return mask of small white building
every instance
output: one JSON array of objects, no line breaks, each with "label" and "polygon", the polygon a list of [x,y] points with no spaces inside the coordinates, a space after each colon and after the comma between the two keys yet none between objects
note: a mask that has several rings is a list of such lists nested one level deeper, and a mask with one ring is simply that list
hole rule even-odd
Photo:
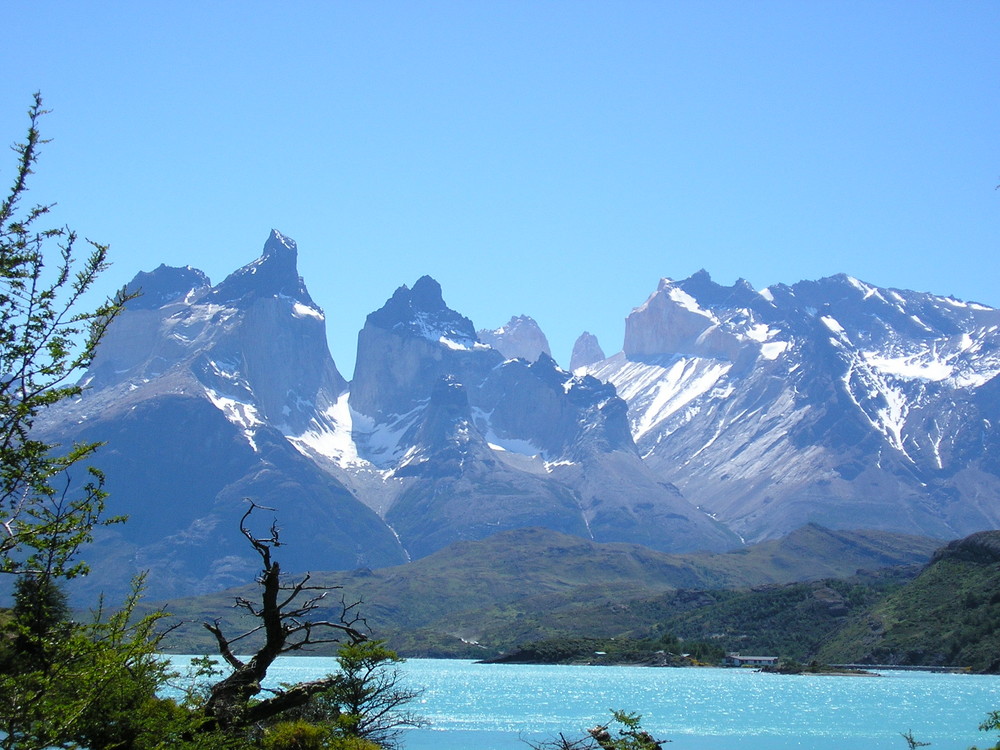
[{"label": "small white building", "polygon": [[723,663],[728,666],[735,666],[740,667],[749,666],[754,667],[773,666],[777,665],[779,656],[745,656],[735,652],[726,654]]}]

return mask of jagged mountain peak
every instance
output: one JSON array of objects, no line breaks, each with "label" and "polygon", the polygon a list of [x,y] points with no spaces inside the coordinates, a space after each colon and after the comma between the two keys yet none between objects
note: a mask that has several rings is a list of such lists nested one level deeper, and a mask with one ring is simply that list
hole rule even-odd
[{"label": "jagged mountain peak", "polygon": [[272,228],[264,247],[264,256],[267,256],[286,253],[291,253],[297,256],[297,243],[291,238],[284,235],[276,229]]},{"label": "jagged mountain peak", "polygon": [[150,272],[139,272],[126,286],[126,294],[139,294],[127,303],[130,310],[149,309],[156,309],[172,302],[186,298],[192,292],[205,289],[211,286],[210,278],[201,271],[190,266],[180,267],[173,267],[162,264]]},{"label": "jagged mountain peak", "polygon": [[577,338],[573,348],[570,360],[570,372],[576,372],[579,368],[589,366],[605,359],[606,355],[600,345],[596,336],[586,331],[585,331]]},{"label": "jagged mountain peak", "polygon": [[729,287],[714,281],[707,271],[702,270],[697,272],[690,277],[673,285],[692,297],[701,308],[712,309],[736,309],[743,308],[754,309],[761,305],[760,295],[746,279],[739,278]]},{"label": "jagged mountain peak", "polygon": [[314,309],[319,309],[310,296],[297,269],[297,246],[294,240],[272,229],[260,257],[231,274],[212,291],[212,301],[221,304],[237,301],[248,296],[263,297],[286,296],[308,305]]},{"label": "jagged mountain peak", "polygon": [[480,330],[478,334],[480,341],[496,349],[507,359],[521,358],[531,362],[535,361],[543,354],[551,357],[551,352],[547,338],[536,321],[528,315],[512,316],[508,322],[499,328],[491,330]]},{"label": "jagged mountain peak", "polygon": [[417,313],[434,313],[447,310],[447,306],[443,298],[442,289],[439,283],[429,275],[424,275],[413,284],[412,288],[405,284],[398,287],[383,307],[371,315],[377,315],[384,311],[390,311],[397,314],[398,319]]},{"label": "jagged mountain peak", "polygon": [[791,287],[772,287],[775,305],[787,314],[794,311],[800,319],[813,318],[841,327],[855,344],[871,347],[897,346],[901,340],[927,343],[970,335],[976,339],[978,333],[1000,324],[1000,311],[987,306],[923,292],[874,286],[847,274],[840,274],[813,281],[799,281]]},{"label": "jagged mountain peak", "polygon": [[398,287],[383,307],[367,316],[366,327],[374,327],[417,336],[438,342],[449,347],[472,348],[479,342],[472,321],[448,307],[443,298],[440,284],[430,276],[424,275],[411,288],[405,285]]},{"label": "jagged mountain peak", "polygon": [[706,285],[711,284],[716,285],[716,282],[712,278],[710,273],[706,269],[701,268],[690,276],[686,281],[693,284],[704,284]]},{"label": "jagged mountain peak", "polygon": [[424,275],[416,281],[411,291],[411,303],[415,311],[433,312],[445,309],[447,307],[443,299],[442,289],[439,283],[429,275]]},{"label": "jagged mountain peak", "polygon": [[429,397],[434,382],[443,375],[456,374],[461,382],[468,386],[482,381],[488,371],[503,358],[501,354],[479,341],[472,321],[447,306],[442,297],[440,285],[429,276],[423,276],[411,288],[405,285],[399,287],[381,308],[369,314],[359,335],[356,363],[350,391],[351,409],[380,421],[405,415]]},{"label": "jagged mountain peak", "polygon": [[304,429],[320,409],[346,388],[346,383],[335,367],[326,344],[324,316],[311,300],[296,270],[297,249],[294,241],[273,229],[259,258],[234,273],[216,287],[209,287],[208,277],[197,269],[161,266],[151,273],[139,273],[129,287],[141,288],[143,295],[129,303],[126,310],[109,330],[86,377],[91,390],[119,387],[136,399],[165,392],[202,393],[232,421],[246,428],[248,437],[266,418],[271,425],[293,433]]},{"label": "jagged mountain peak", "polygon": [[512,316],[506,324],[492,331],[492,333],[499,334],[509,333],[524,328],[538,328],[537,322],[530,316],[522,314],[520,315]]},{"label": "jagged mountain peak", "polygon": [[748,538],[762,537],[814,519],[839,528],[863,511],[869,525],[944,536],[995,522],[996,510],[980,498],[992,497],[999,476],[992,406],[993,379],[1000,377],[1000,310],[934,294],[875,286],[846,273],[753,291],[743,280],[725,288],[700,273],[681,281],[661,279],[655,292],[627,318],[624,353],[589,366],[585,370],[615,385],[628,404],[632,435],[648,465]]},{"label": "jagged mountain peak", "polygon": [[[679,283],[667,278],[661,279],[655,292],[626,318],[626,332],[623,350],[626,357],[636,360],[680,356],[695,356],[736,363],[744,353],[754,354],[764,351],[760,344],[769,343],[778,331],[767,326],[763,317],[770,303],[745,282],[739,281],[728,287],[714,283],[707,272],[699,272]],[[772,347],[767,349],[767,357],[772,359],[776,350]]]}]

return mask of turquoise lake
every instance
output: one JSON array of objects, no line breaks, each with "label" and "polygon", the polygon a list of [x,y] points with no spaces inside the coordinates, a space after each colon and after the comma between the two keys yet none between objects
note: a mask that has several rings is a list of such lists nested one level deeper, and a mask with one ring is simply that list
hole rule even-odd
[{"label": "turquoise lake", "polygon": [[[538,741],[562,732],[568,737],[578,737],[584,728],[610,720],[610,710],[619,708],[643,714],[643,725],[659,738],[670,740],[670,750],[789,750],[907,750],[901,733],[911,729],[916,740],[932,743],[931,750],[967,750],[971,745],[990,746],[997,738],[977,730],[988,711],[1000,709],[1000,676],[887,671],[876,677],[808,676],[767,675],[744,669],[665,669],[634,667],[578,667],[475,664],[469,661],[412,659],[401,665],[408,683],[425,689],[413,708],[431,722],[430,728],[406,732],[405,750],[527,750],[523,739]],[[308,680],[335,670],[335,660],[316,656],[281,659],[270,676],[274,683]],[[173,657],[179,668],[187,661],[184,657]]]}]

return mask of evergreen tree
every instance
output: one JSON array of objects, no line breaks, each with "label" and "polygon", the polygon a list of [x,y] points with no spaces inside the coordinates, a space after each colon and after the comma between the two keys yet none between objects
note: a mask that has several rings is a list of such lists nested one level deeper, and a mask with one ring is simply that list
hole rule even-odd
[{"label": "evergreen tree", "polygon": [[82,391],[71,380],[90,364],[100,339],[127,299],[122,293],[93,310],[81,310],[82,299],[107,267],[107,247],[93,242],[82,261],[76,256],[77,235],[69,229],[39,227],[51,205],[22,206],[43,140],[37,126],[46,112],[37,93],[28,112],[29,124],[26,140],[13,146],[18,157],[12,189],[0,205],[0,572],[16,575],[13,610],[0,636],[0,747],[14,749],[74,747],[139,747],[126,738],[152,713],[136,710],[156,705],[155,690],[164,677],[164,665],[156,656],[155,616],[131,621],[138,592],[119,613],[84,626],[70,622],[66,597],[57,582],[86,572],[86,566],[76,559],[80,546],[91,540],[94,527],[122,519],[104,519],[103,477],[97,469],[86,469],[89,479],[75,488],[69,471],[92,457],[97,444],[78,444],[61,453],[32,433],[36,419],[43,410]]},{"label": "evergreen tree", "polygon": [[82,299],[107,267],[107,246],[88,241],[91,249],[82,260],[77,257],[77,235],[69,229],[39,226],[51,209],[51,205],[22,206],[43,140],[37,126],[45,113],[40,95],[35,93],[26,140],[12,147],[18,156],[12,188],[0,205],[0,571],[10,573],[34,572],[54,577],[72,577],[86,571],[85,565],[73,561],[81,545],[91,540],[94,527],[121,519],[101,519],[104,508],[103,476],[97,469],[88,469],[89,480],[73,491],[68,470],[91,458],[97,444],[77,444],[61,454],[31,433],[39,412],[62,400],[79,395],[82,387],[70,381],[90,364],[99,341],[126,301],[123,292],[92,310],[81,310]]}]

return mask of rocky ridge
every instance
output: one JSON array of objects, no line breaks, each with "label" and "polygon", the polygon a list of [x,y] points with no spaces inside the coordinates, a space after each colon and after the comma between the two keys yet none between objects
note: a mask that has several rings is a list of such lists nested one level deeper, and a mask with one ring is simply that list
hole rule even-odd
[{"label": "rocky ridge", "polygon": [[664,279],[649,300],[629,315],[623,352],[585,369],[589,373],[614,385],[628,404],[631,431],[647,465],[749,541],[772,537],[811,521],[839,528],[857,524],[948,538],[1000,524],[1000,468],[993,396],[1000,387],[1000,311],[981,305],[904,290],[880,289],[844,275],[789,286],[779,285],[758,292],[743,281],[724,288],[702,272],[680,282]]}]

